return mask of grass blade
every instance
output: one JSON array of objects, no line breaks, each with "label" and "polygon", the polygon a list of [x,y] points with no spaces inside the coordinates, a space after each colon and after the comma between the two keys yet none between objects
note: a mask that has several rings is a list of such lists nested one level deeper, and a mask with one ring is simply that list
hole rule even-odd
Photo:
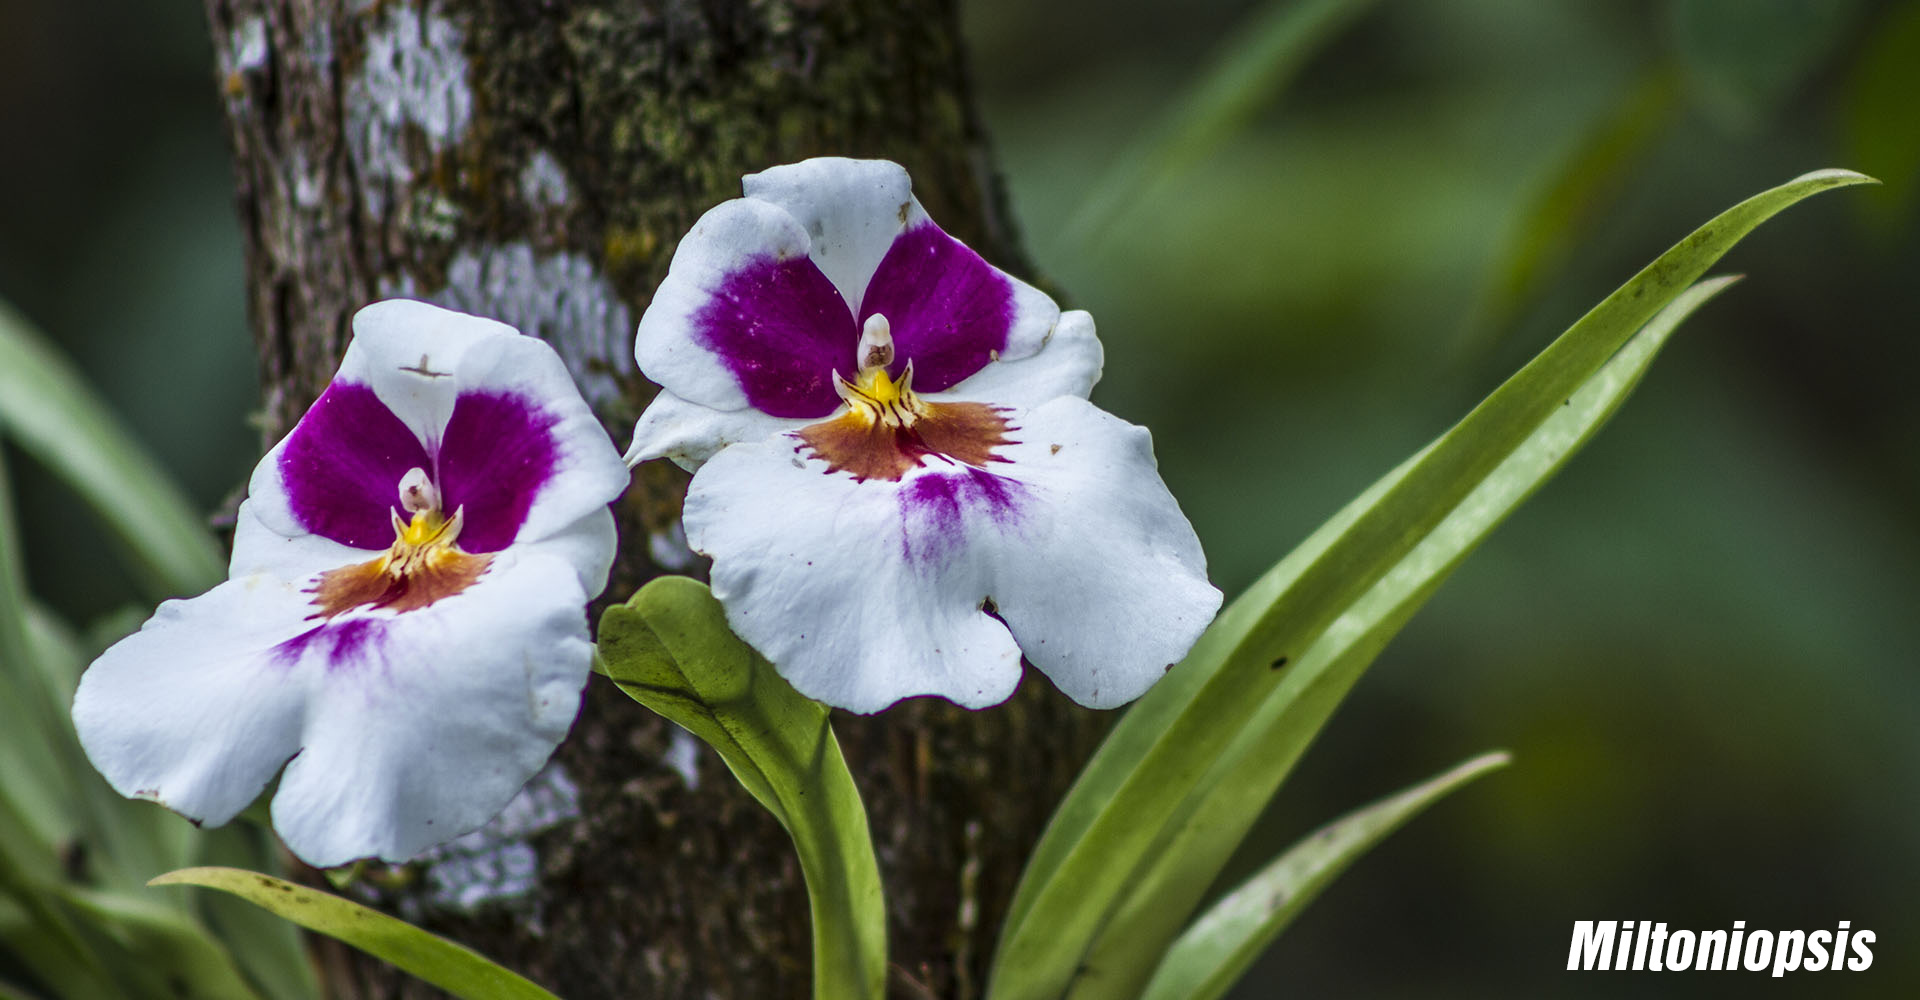
[{"label": "grass blade", "polygon": [[1560,408],[1460,505],[1314,644],[1232,745],[1196,783],[1180,815],[1127,881],[1128,892],[1087,952],[1072,996],[1079,1000],[1136,995],[1163,949],[1172,940],[1285,778],[1366,668],[1472,550],[1590,439],[1623,404],[1682,320],[1737,279],[1720,278],[1701,283],[1680,296]]},{"label": "grass blade", "polygon": [[220,890],[243,898],[309,930],[339,939],[424,981],[468,1000],[558,1000],[553,994],[467,948],[352,901],[255,872],[219,867],[200,867],[173,871],[152,880],[149,885],[196,885]]},{"label": "grass blade", "polygon": [[52,470],[88,503],[135,559],[132,569],[149,597],[157,600],[205,591],[224,578],[226,563],[216,542],[182,494],[142,447],[122,428],[104,403],[18,312],[0,302],[0,428]]},{"label": "grass blade", "polygon": [[1291,671],[1274,668],[1298,662],[1335,622],[1444,520],[1653,317],[1752,229],[1781,210],[1817,192],[1871,180],[1849,171],[1819,171],[1749,198],[1709,221],[1612,293],[1426,451],[1369,494],[1365,507],[1342,514],[1338,533],[1317,532],[1299,558],[1291,556],[1224,613],[1179,668],[1126,715],[1063,802],[1021,882],[996,957],[991,988],[998,1000],[1061,996],[1127,887],[1114,872],[1132,872],[1174,823],[1196,782],[1223,757]]},{"label": "grass blade", "polygon": [[1433,778],[1345,816],[1309,835],[1212,906],[1168,950],[1140,1000],[1215,1000],[1225,993],[1300,911],[1356,859],[1424,809],[1473,780],[1510,762],[1504,751],[1481,755]]}]

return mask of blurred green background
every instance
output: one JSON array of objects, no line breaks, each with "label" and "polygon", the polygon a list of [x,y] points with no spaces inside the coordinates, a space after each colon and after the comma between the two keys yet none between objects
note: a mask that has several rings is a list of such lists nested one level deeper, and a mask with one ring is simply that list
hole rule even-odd
[{"label": "blurred green background", "polygon": [[[1231,595],[1375,477],[1440,432],[1548,339],[1669,244],[1734,201],[1811,169],[1846,165],[1882,177],[1885,188],[1823,196],[1762,227],[1722,265],[1751,277],[1692,320],[1610,428],[1478,553],[1382,657],[1263,822],[1242,871],[1323,820],[1489,746],[1513,749],[1518,763],[1434,809],[1346,874],[1259,965],[1239,995],[1809,995],[1815,975],[1573,975],[1562,971],[1574,919],[1653,919],[1678,927],[1871,928],[1880,936],[1870,972],[1819,976],[1818,995],[1920,996],[1920,725],[1920,447],[1920,215],[1920,4],[1781,0],[1399,0],[1339,22],[1287,86],[1201,129],[1182,95],[1260,40],[1268,5],[1239,0],[1134,2],[974,0],[964,6],[977,83],[1030,251],[1046,276],[1098,319],[1109,361],[1097,402],[1153,429],[1162,470],[1205,540],[1215,578]],[[206,509],[221,503],[258,457],[238,240],[206,31],[197,7],[80,0],[0,6],[0,296],[56,335]],[[134,599],[86,514],[11,453],[35,591],[81,621]]]}]

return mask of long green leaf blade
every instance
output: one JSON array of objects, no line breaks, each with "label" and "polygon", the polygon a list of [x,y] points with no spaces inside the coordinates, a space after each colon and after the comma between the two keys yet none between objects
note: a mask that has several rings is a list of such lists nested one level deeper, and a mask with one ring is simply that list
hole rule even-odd
[{"label": "long green leaf blade", "polygon": [[1071,995],[1077,1000],[1135,996],[1164,948],[1173,939],[1273,795],[1348,692],[1389,641],[1487,535],[1577,452],[1626,400],[1660,350],[1689,314],[1738,279],[1710,279],[1683,293],[1557,411],[1424,540],[1320,638],[1212,768],[1198,780],[1180,815],[1129,878],[1126,896],[1090,947]]},{"label": "long green leaf blade", "polygon": [[1307,836],[1211,907],[1170,948],[1143,993],[1140,1000],[1213,1000],[1225,994],[1249,966],[1314,898],[1356,859],[1424,809],[1473,780],[1510,762],[1504,751],[1475,757],[1444,773],[1345,816]]},{"label": "long green leaf blade", "polygon": [[814,997],[879,999],[886,977],[886,931],[882,888],[863,804],[832,733],[825,707],[799,694],[727,626],[722,607],[703,583],[684,577],[662,577],[648,583],[626,605],[609,608],[601,619],[597,668],[638,701],[694,733],[716,749],[741,783],[779,819],[793,838],[810,897],[814,942]]},{"label": "long green leaf blade", "polygon": [[0,426],[26,451],[51,468],[88,503],[137,561],[133,568],[149,597],[157,600],[205,591],[225,576],[225,561],[215,540],[171,481],[141,446],[123,429],[105,404],[17,311],[0,302]]},{"label": "long green leaf blade", "polygon": [[44,674],[30,624],[30,606],[4,456],[0,453],[0,773],[7,777],[0,785],[0,796],[12,801],[14,813],[48,855],[55,844],[72,833],[75,820],[69,807],[69,793],[62,788],[63,768],[60,758],[63,719],[44,696]]},{"label": "long green leaf blade", "polygon": [[558,1000],[553,994],[467,948],[352,901],[255,872],[219,867],[200,867],[173,871],[152,880],[149,885],[197,885],[237,895],[309,930],[334,937],[431,984],[468,1000]]},{"label": "long green leaf blade", "polygon": [[1019,888],[997,955],[991,985],[998,1000],[1059,996],[1066,990],[1098,929],[1109,919],[1125,886],[1110,873],[1133,870],[1173,821],[1194,782],[1222,756],[1288,672],[1274,667],[1297,662],[1318,637],[1439,523],[1643,326],[1754,227],[1790,205],[1817,192],[1872,180],[1850,171],[1817,171],[1741,202],[1682,240],[1588,313],[1409,466],[1337,535],[1309,541],[1320,549],[1310,560],[1284,560],[1282,586],[1268,589],[1263,581],[1225,613],[1179,669],[1205,676],[1164,682],[1127,713],[1058,811]]}]

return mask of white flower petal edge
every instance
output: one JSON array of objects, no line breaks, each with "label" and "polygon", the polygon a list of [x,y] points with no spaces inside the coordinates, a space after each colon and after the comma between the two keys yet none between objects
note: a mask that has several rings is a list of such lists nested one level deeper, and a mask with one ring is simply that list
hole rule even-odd
[{"label": "white flower petal edge", "polygon": [[1113,708],[1138,698],[1189,650],[1220,609],[1223,594],[1207,581],[1204,555],[1196,534],[1159,476],[1148,430],[1103,412],[1081,398],[1061,397],[1025,413],[1020,440],[1005,450],[1009,474],[1036,493],[1035,521],[1021,537],[1021,548],[1002,547],[994,598],[1026,657],[1072,699],[1093,708]]},{"label": "white flower petal edge", "polygon": [[155,801],[198,822],[220,826],[246,807],[299,746],[306,691],[269,664],[269,651],[311,627],[304,619],[311,598],[293,584],[262,574],[233,579],[196,598],[164,602],[141,629],[108,649],[80,678],[72,713],[83,749],[112,787],[125,796]]},{"label": "white flower petal edge", "polygon": [[[402,616],[372,614],[338,620],[316,639],[302,643],[311,598],[296,585],[260,574],[232,580],[195,599],[167,602],[145,627],[108,650],[82,677],[73,714],[89,758],[119,793],[158,802],[199,822],[219,826],[248,805],[291,757],[273,804],[273,823],[290,850],[309,863],[324,868],[373,855],[399,862],[485,823],[546,760],[573,720],[592,657],[584,627],[586,598],[569,563],[550,556],[509,552],[470,590]],[[342,642],[359,645],[350,661],[338,655]]]},{"label": "white flower petal edge", "polygon": [[893,488],[864,488],[849,477],[822,475],[818,462],[797,462],[787,438],[729,447],[706,462],[689,491],[682,518],[692,548],[716,557],[710,582],[734,630],[772,662],[803,695],[859,713],[875,713],[906,697],[935,694],[972,709],[998,704],[1011,695],[1020,677],[1020,651],[1006,628],[980,611],[992,571],[983,550],[965,551],[963,564],[947,566],[938,579],[924,578],[903,554],[914,545]]},{"label": "white flower petal edge", "polygon": [[926,214],[911,191],[911,182],[904,168],[890,161],[823,157],[777,166],[742,178],[745,198],[775,206],[790,216],[811,239],[807,252],[821,272],[835,285],[850,311],[858,309],[868,281],[898,235],[909,225],[926,220]]},{"label": "white flower petal edge", "polygon": [[1031,357],[993,362],[943,393],[929,394],[930,400],[954,399],[1017,407],[1034,407],[1063,395],[1086,399],[1102,374],[1104,355],[1091,314],[1081,309],[1062,313],[1049,339]]},{"label": "white flower petal edge", "polygon": [[712,303],[729,276],[768,256],[783,260],[807,256],[812,243],[804,227],[782,208],[762,201],[742,198],[725,202],[704,214],[678,243],[666,277],[655,291],[638,327],[635,347],[636,361],[649,379],[688,400],[726,411],[748,407],[747,395],[735,377],[715,353],[692,336],[698,314]]},{"label": "white flower petal edge", "polygon": [[625,457],[628,466],[663,457],[689,471],[696,471],[717,451],[732,443],[761,440],[784,431],[798,429],[816,421],[804,418],[778,418],[749,407],[730,410],[721,410],[688,401],[662,388],[636,424],[633,438]]},{"label": "white flower petal edge", "polygon": [[[1021,441],[986,470],[939,463],[894,485],[825,474],[820,461],[799,458],[789,437],[733,446],[710,458],[692,484],[683,516],[691,546],[715,558],[711,582],[734,630],[771,660],[801,693],[853,711],[874,713],[905,697],[932,694],[975,709],[1005,701],[1019,681],[1021,652],[1073,699],[1093,707],[1114,707],[1139,696],[1186,652],[1220,607],[1221,594],[1207,582],[1199,541],[1157,475],[1148,432],[1065,396],[1014,417]],[[955,488],[928,492],[930,476]],[[935,496],[937,504],[920,504],[915,491]]]},{"label": "white flower petal edge", "polygon": [[288,765],[272,805],[273,823],[293,852],[323,868],[370,854],[397,861],[413,858],[424,850],[484,825],[542,767],[572,725],[591,666],[592,648],[586,636],[585,594],[567,562],[543,554],[508,551],[488,576],[465,593],[408,614],[407,627],[390,629],[376,662],[357,669],[379,671],[358,684],[328,683],[322,656],[310,655],[302,663],[316,687],[308,705],[303,751]]}]

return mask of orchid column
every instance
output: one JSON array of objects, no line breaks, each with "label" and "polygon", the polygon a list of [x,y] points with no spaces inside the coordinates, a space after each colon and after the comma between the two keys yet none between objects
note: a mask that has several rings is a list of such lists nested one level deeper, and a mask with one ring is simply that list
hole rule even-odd
[{"label": "orchid column", "polygon": [[[652,393],[631,357],[633,330],[681,237],[706,208],[736,195],[741,174],[823,153],[886,157],[907,165],[926,212],[993,263],[1027,278],[966,93],[955,11],[948,0],[855,0],[834,4],[600,0],[556,6],[461,0],[279,5],[258,0],[208,0],[218,85],[235,151],[253,325],[261,349],[266,442],[280,438],[319,393],[339,360],[353,310],[380,297],[412,296],[501,320],[553,342],[602,422],[623,442]],[[536,837],[544,937],[525,934],[511,912],[433,916],[428,922],[572,996],[783,996],[808,952],[805,903],[785,835],[707,759],[698,789],[662,762],[669,740],[660,722],[596,681],[561,758],[590,819]],[[945,705],[912,705],[878,718],[835,723],[866,797],[891,899],[894,961],[942,997],[968,995],[1025,852],[1089,745],[1094,722],[1043,683],[1029,683],[1009,706],[976,716]],[[677,556],[668,533],[686,483],[662,462],[646,466],[619,517],[627,539],[608,596],[618,600],[660,569],[638,553]],[[387,971],[342,952],[329,974],[394,996],[406,989]]]}]

